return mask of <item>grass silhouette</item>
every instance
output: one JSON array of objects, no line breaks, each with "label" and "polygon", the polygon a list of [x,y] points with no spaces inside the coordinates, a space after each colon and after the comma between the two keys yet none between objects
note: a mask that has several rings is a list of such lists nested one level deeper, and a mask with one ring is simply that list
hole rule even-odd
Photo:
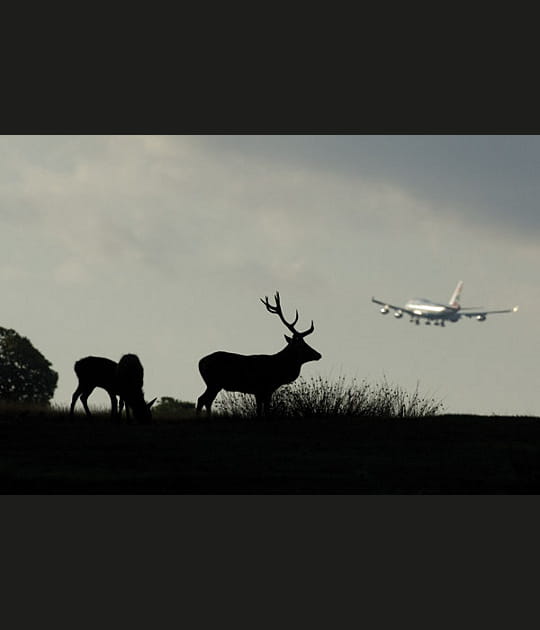
[{"label": "grass silhouette", "polygon": [[[368,416],[406,418],[414,418],[437,415],[444,409],[441,402],[420,393],[418,382],[413,392],[409,393],[399,385],[388,383],[385,378],[381,384],[372,384],[364,380],[359,382],[342,375],[331,381],[318,375],[307,380],[300,376],[294,383],[279,388],[275,393],[271,402],[270,415],[281,418],[351,417]],[[234,392],[223,392],[216,404],[216,410],[223,415],[247,417],[255,416],[256,411],[255,401],[251,395]]]}]

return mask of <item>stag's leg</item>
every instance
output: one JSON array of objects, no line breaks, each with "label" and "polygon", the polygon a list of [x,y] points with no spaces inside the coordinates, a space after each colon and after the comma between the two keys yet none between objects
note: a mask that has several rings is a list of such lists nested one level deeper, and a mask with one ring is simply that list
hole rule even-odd
[{"label": "stag's leg", "polygon": [[206,391],[198,398],[196,410],[197,416],[205,405],[206,407],[208,417],[211,413],[211,406],[215,398],[219,392],[221,388],[218,389],[214,388],[207,387]]},{"label": "stag's leg", "polygon": [[198,398],[196,408],[196,414],[199,415],[205,403],[204,402],[203,398],[204,394]]},{"label": "stag's leg", "polygon": [[[123,398],[121,396],[119,400],[119,405],[118,420],[121,421],[122,413],[124,406],[125,403]],[[126,413],[127,411],[127,404],[126,406]]]},{"label": "stag's leg", "polygon": [[262,417],[263,413],[263,398],[260,396],[256,396],[256,401],[257,417]]},{"label": "stag's leg", "polygon": [[261,417],[267,415],[270,404],[271,395],[256,395],[257,413],[257,417]]}]

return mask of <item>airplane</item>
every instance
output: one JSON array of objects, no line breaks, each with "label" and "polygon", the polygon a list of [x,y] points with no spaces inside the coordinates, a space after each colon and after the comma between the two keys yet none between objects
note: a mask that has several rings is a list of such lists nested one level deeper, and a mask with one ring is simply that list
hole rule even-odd
[{"label": "airplane", "polygon": [[395,318],[400,318],[405,314],[410,315],[410,321],[418,325],[421,318],[425,318],[425,324],[431,324],[444,326],[446,321],[455,322],[459,321],[461,317],[474,318],[478,321],[485,321],[487,315],[492,314],[518,312],[518,305],[510,309],[496,310],[484,310],[479,307],[461,307],[459,300],[463,285],[463,281],[459,281],[447,304],[438,303],[422,298],[414,298],[408,301],[403,308],[389,303],[378,300],[372,297],[372,302],[381,305],[380,313],[386,314],[393,309]]}]

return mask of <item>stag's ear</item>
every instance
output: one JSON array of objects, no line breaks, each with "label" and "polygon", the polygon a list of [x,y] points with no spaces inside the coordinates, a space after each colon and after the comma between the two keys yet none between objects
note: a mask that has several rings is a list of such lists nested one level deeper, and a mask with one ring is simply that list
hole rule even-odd
[{"label": "stag's ear", "polygon": [[291,343],[292,341],[292,337],[290,337],[286,335],[284,335],[285,339],[286,339],[287,343]]},{"label": "stag's ear", "polygon": [[157,399],[157,397],[155,398],[151,401],[147,403],[148,410],[149,409],[150,409]]}]

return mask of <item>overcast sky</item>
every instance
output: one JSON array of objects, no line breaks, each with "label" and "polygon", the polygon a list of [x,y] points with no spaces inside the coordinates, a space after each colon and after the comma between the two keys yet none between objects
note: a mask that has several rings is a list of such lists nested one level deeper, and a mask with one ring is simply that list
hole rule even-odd
[{"label": "overcast sky", "polygon": [[[540,269],[540,136],[145,136],[0,136],[0,279],[3,296],[0,325],[27,337],[52,363],[60,378],[53,402],[67,405],[77,384],[72,363],[89,354],[118,359],[127,351],[138,354],[145,368],[145,397],[170,396],[194,402],[204,389],[196,362],[214,349],[252,354],[278,352],[284,345],[285,327],[258,300],[279,290],[286,317],[298,309],[300,330],[314,321],[315,332],[305,340],[322,354],[321,361],[304,365],[302,376],[354,377],[376,383],[385,378],[411,392],[418,382],[420,391],[442,401],[447,412],[540,415],[540,338],[538,276]],[[459,280],[463,280],[462,305],[504,309],[519,304],[520,312],[434,327],[380,315],[372,296],[398,304],[418,295],[446,303]],[[109,397],[97,389],[89,403],[106,404]]]}]

